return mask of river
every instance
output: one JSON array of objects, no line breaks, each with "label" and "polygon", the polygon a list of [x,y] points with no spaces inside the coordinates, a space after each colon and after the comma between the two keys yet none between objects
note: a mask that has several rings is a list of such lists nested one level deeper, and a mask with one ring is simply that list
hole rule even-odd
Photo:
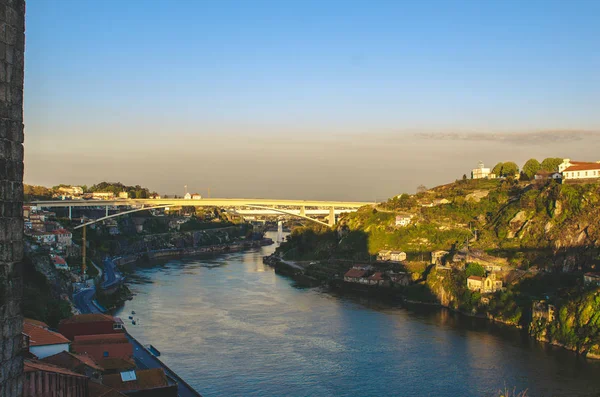
[{"label": "river", "polygon": [[136,268],[129,285],[136,297],[115,314],[125,319],[134,309],[139,323],[127,326],[128,331],[144,344],[151,343],[162,352],[161,359],[204,396],[496,396],[498,390],[505,387],[528,390],[528,397],[551,396],[588,397],[600,395],[600,362],[584,359],[568,351],[533,341],[517,330],[435,308],[421,307],[406,309],[354,297],[341,297],[315,289],[297,289],[291,280],[275,274],[272,269],[262,264],[262,257],[274,251],[275,245],[255,250],[209,257],[166,261]]}]

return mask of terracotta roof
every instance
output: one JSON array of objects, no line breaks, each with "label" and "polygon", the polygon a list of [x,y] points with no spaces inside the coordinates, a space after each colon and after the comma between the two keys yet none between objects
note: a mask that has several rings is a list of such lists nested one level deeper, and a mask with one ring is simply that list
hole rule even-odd
[{"label": "terracotta roof", "polygon": [[86,355],[80,354],[76,354],[64,351],[57,354],[43,358],[41,361],[76,371],[81,365],[87,366],[99,371],[105,370],[97,364],[92,358]]},{"label": "terracotta roof", "polygon": [[99,383],[93,382],[89,382],[88,389],[89,397],[121,397],[125,395],[114,389],[105,385]]},{"label": "terracotta roof", "polygon": [[56,255],[52,257],[54,264],[62,265],[66,265],[66,261],[61,257]]},{"label": "terracotta roof", "polygon": [[94,344],[109,344],[130,343],[124,333],[117,333],[113,334],[108,334],[86,335],[74,336],[74,344],[87,344],[85,345]]},{"label": "terracotta roof", "polygon": [[76,373],[65,368],[63,368],[36,360],[24,360],[24,373],[41,371],[46,372],[58,373],[60,374],[86,378],[87,376]]},{"label": "terracotta roof", "polygon": [[23,333],[29,336],[29,340],[30,346],[42,346],[49,345],[70,343],[70,340],[69,340],[61,334],[57,332],[51,331],[45,326],[35,325],[29,322],[24,321],[23,326]]},{"label": "terracotta roof", "polygon": [[35,325],[40,327],[49,328],[49,326],[45,323],[41,321],[28,318],[24,318],[23,321],[33,325]]},{"label": "terracotta roof", "polygon": [[136,368],[136,365],[134,361],[129,359],[118,357],[113,357],[111,358],[104,358],[99,360],[99,364],[106,370],[131,370]]},{"label": "terracotta roof", "polygon": [[[600,170],[600,163],[578,163],[580,164],[570,166],[570,167],[567,168],[562,172],[582,171],[591,170]],[[574,164],[574,161],[570,163]]]},{"label": "terracotta roof", "polygon": [[377,281],[383,280],[381,272],[376,272],[368,278],[368,280],[372,280]]},{"label": "terracotta roof", "polygon": [[116,321],[114,317],[109,315],[103,314],[80,314],[60,321],[60,324],[88,323],[108,321],[112,322]]},{"label": "terracotta roof", "polygon": [[345,273],[344,277],[358,278],[362,277],[366,274],[366,270],[352,268],[352,269]]},{"label": "terracotta roof", "polygon": [[58,234],[71,234],[68,230],[64,229],[58,229],[56,230],[55,230],[51,233]]},{"label": "terracotta roof", "polygon": [[123,382],[120,374],[106,375],[103,378],[103,383],[108,386],[120,391],[146,390],[165,387],[169,386],[166,376],[162,368],[153,368],[155,369],[140,370],[136,371],[136,380]]},{"label": "terracotta roof", "polygon": [[405,253],[402,251],[392,251],[391,254],[394,255]]},{"label": "terracotta roof", "polygon": [[469,275],[468,280],[472,280],[483,281],[484,278],[479,276],[470,276]]}]

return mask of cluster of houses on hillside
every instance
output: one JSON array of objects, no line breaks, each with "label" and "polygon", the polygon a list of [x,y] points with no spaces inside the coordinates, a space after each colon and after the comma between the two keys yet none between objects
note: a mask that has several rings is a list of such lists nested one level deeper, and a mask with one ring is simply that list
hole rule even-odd
[{"label": "cluster of houses on hillside", "polygon": [[[553,180],[567,182],[574,181],[591,182],[600,181],[600,161],[594,162],[575,161],[567,158],[558,166],[558,171],[549,171],[541,170],[536,173],[534,179],[538,181]],[[485,167],[483,162],[479,162],[478,167],[473,169],[471,173],[472,179],[494,179],[498,177],[490,169]],[[519,174],[514,176],[518,178]]]},{"label": "cluster of houses on hillside", "polygon": [[63,227],[55,219],[56,214],[53,212],[38,210],[33,206],[23,206],[24,228],[25,235],[30,237],[35,240],[36,244],[51,251],[50,257],[56,268],[62,270],[70,270],[64,258],[58,254],[64,253],[66,256],[73,255],[79,248],[73,246],[72,239],[72,233]]},{"label": "cluster of houses on hillside", "polygon": [[391,270],[385,271],[378,271],[372,266],[355,265],[344,274],[344,282],[373,286],[389,287],[395,285],[405,286],[409,284],[411,280],[410,273],[404,272],[395,272]]},{"label": "cluster of houses on hillside", "polygon": [[[86,199],[99,200],[113,200],[117,198],[122,199],[128,199],[130,195],[125,190],[116,194],[113,192],[97,192],[85,193],[82,187],[78,186],[62,186],[57,189],[53,195],[53,198],[80,200]],[[155,199],[159,199],[162,197],[156,193],[154,193],[147,198]]]},{"label": "cluster of houses on hillside", "polygon": [[178,395],[176,381],[166,375],[162,368],[138,368],[134,358],[134,347],[125,333],[122,321],[118,318],[103,314],[82,314],[61,321],[57,332],[41,321],[24,319],[23,328],[22,349],[26,352],[24,384],[24,396],[64,395],[58,393],[68,384],[72,396],[107,397],[129,396],[148,397],[161,396],[174,397]]}]

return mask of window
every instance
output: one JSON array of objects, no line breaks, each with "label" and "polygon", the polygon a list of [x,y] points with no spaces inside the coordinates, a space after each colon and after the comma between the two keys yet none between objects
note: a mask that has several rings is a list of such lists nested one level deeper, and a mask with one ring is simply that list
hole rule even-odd
[{"label": "window", "polygon": [[586,176],[588,176],[588,172],[586,170],[585,175]]},{"label": "window", "polygon": [[109,357],[109,352],[108,351],[104,351],[103,353],[103,357]]},{"label": "window", "polygon": [[123,329],[123,325],[120,323],[113,323],[113,330],[121,330]]}]

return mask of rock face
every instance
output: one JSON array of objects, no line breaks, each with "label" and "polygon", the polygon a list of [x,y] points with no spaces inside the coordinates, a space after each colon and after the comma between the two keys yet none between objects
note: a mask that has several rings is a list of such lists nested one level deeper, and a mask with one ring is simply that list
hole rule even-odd
[{"label": "rock face", "polygon": [[20,261],[23,255],[23,224],[22,211],[23,189],[23,95],[24,59],[24,24],[25,4],[24,0],[0,0],[0,397],[16,397],[22,395],[22,381],[23,363],[20,351],[22,324],[22,281]]}]

